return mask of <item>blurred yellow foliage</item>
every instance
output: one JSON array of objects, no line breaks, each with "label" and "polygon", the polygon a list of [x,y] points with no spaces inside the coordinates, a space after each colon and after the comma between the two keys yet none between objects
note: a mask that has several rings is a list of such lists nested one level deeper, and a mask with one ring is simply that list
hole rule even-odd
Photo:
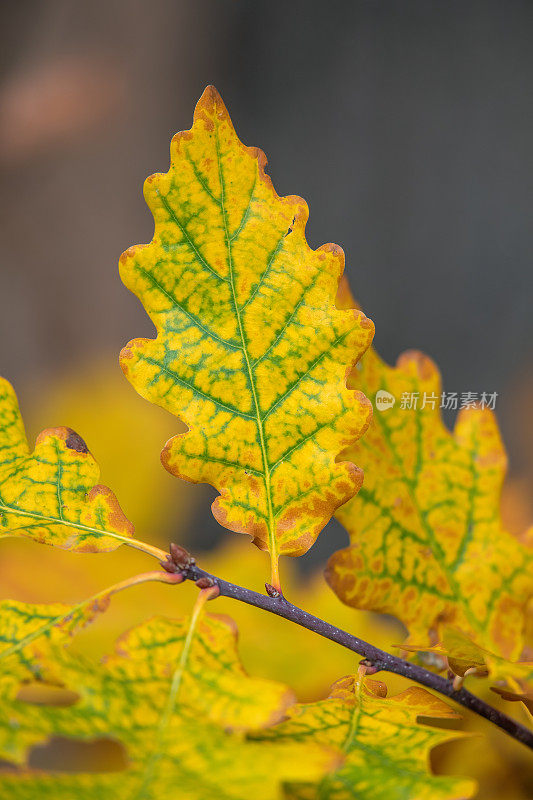
[{"label": "blurred yellow foliage", "polygon": [[[190,486],[172,480],[158,464],[158,442],[174,430],[175,421],[156,408],[143,402],[131,391],[117,369],[98,362],[34,394],[40,400],[26,411],[31,436],[45,424],[66,423],[83,433],[130,517],[137,523],[139,534],[164,546],[170,527],[174,538],[185,539],[175,531],[186,528],[191,507],[187,492]],[[233,616],[239,629],[239,649],[243,664],[250,674],[289,683],[301,701],[313,701],[325,697],[328,687],[343,674],[354,673],[358,656],[289,622],[227,598],[219,598],[209,610]],[[127,547],[101,556],[85,555],[44,547],[29,540],[7,540],[2,543],[0,566],[0,597],[30,602],[76,602],[114,583],[153,566],[153,560]],[[486,723],[470,718],[466,722],[468,729],[483,730],[484,736],[438,747],[432,759],[438,772],[470,775],[480,782],[479,800],[524,800],[531,796],[531,771],[526,750]],[[189,583],[175,587],[152,583],[134,587],[114,597],[109,608],[76,638],[76,648],[96,658],[112,648],[114,641],[124,630],[157,614],[174,617],[189,613],[199,590]],[[388,650],[403,638],[403,631],[394,620],[344,606],[326,585],[321,573],[299,578],[294,560],[286,559],[282,565],[283,584],[288,599],[312,613]],[[268,555],[234,540],[198,559],[202,567],[229,580],[262,592],[259,576],[263,574]],[[397,676],[386,676],[390,692],[402,691],[408,683]],[[502,708],[505,702],[493,694],[489,702]],[[95,761],[105,761],[109,755],[107,745]],[[479,691],[479,681],[472,681],[474,691]]]}]

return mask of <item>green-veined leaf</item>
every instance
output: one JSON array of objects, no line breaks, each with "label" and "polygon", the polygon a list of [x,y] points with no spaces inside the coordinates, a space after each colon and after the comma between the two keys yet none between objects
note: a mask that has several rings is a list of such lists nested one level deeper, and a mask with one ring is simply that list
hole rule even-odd
[{"label": "green-veined leaf", "polygon": [[121,364],[128,378],[140,394],[177,415],[189,426],[189,431],[170,440],[162,453],[163,464],[173,473],[192,482],[209,482],[221,492],[212,509],[217,520],[230,530],[250,534],[259,547],[271,553],[274,584],[278,584],[277,562],[279,554],[300,555],[308,550],[336,508],[357,492],[363,476],[352,463],[337,461],[338,453],[362,434],[370,419],[371,405],[360,393],[346,390],[346,374],[372,341],[373,325],[360,311],[338,311],[334,301],[345,258],[339,247],[326,244],[314,252],[304,239],[308,208],[300,197],[278,197],[265,171],[266,159],[261,150],[244,146],[237,137],[225,106],[215,89],[208,87],[197,105],[191,130],[176,135],[172,141],[170,172],[151,176],[145,183],[145,198],[155,218],[155,233],[150,245],[132,247],[122,255],[120,270],[124,283],[140,298],[157,329],[157,339],[136,339],[122,351]]},{"label": "green-veined leaf", "polygon": [[436,745],[464,735],[459,732],[440,729],[419,723],[418,718],[447,718],[457,716],[449,706],[420,687],[412,687],[390,698],[386,698],[386,688],[382,683],[359,677],[346,677],[334,684],[329,698],[313,704],[297,706],[289,711],[289,720],[261,736],[283,741],[320,743],[337,751],[341,760],[338,768],[326,776],[319,785],[292,786],[287,796],[292,800],[412,800],[462,800],[472,796],[476,785],[471,780],[432,775],[429,769],[429,753]]},{"label": "green-veined leaf", "polygon": [[30,452],[16,396],[12,387],[6,380],[0,378],[0,539],[7,536],[27,536],[37,541],[63,548],[84,552],[110,551],[125,543],[160,557],[162,552],[133,538],[133,526],[124,515],[114,494],[108,487],[98,484],[99,468],[81,437],[69,428],[61,427],[46,429],[38,436],[34,451]]},{"label": "green-veined leaf", "polygon": [[[107,797],[143,800],[159,798],[170,791],[187,800],[249,800],[250,796],[261,800],[281,799],[281,781],[317,778],[338,759],[328,748],[310,744],[247,741],[247,733],[277,722],[293,700],[285,685],[246,676],[238,660],[235,648],[235,632],[231,621],[213,616],[202,617],[198,607],[190,620],[175,621],[156,618],[137,627],[119,640],[116,653],[99,666],[64,649],[59,652],[63,682],[78,693],[79,701],[67,708],[39,707],[13,700],[12,687],[2,705],[13,733],[11,744],[57,735],[84,740],[100,737],[113,737],[126,747],[129,769],[111,775],[41,776],[28,772],[0,778],[1,797],[14,798],[52,797],[56,800]],[[26,668],[33,675],[31,658]]]},{"label": "green-veined leaf", "polygon": [[[516,660],[521,657],[527,604],[533,593],[533,553],[503,528],[499,508],[500,492],[507,462],[494,415],[489,409],[471,408],[460,411],[453,434],[444,425],[440,415],[441,388],[438,370],[428,357],[414,351],[403,354],[395,367],[388,367],[372,349],[352,373],[348,384],[362,390],[373,399],[381,389],[396,398],[395,404],[376,411],[366,436],[347,452],[365,469],[365,484],[358,497],[339,509],[336,515],[350,533],[351,546],[332,555],[327,570],[327,579],[342,600],[352,606],[393,614],[405,623],[415,644],[434,643],[442,638],[444,627],[456,627],[479,647],[484,648],[502,659]],[[407,408],[401,401],[403,395],[418,397],[417,408]]]}]

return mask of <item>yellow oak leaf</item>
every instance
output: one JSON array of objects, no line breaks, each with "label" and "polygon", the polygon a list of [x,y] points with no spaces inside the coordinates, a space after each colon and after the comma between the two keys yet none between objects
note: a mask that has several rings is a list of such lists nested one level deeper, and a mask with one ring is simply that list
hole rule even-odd
[{"label": "yellow oak leaf", "polygon": [[[13,703],[18,703],[21,686],[37,681],[40,687],[61,686],[63,657],[61,649],[77,633],[94,620],[96,616],[107,608],[113,589],[100,593],[81,603],[70,605],[58,603],[42,605],[3,600],[0,605],[0,758],[18,763],[23,763],[27,749],[42,739],[38,727],[32,727],[32,720],[26,716],[22,726],[13,715]],[[48,695],[44,690],[45,702]],[[33,713],[30,706],[29,715]]]},{"label": "yellow oak leaf", "polygon": [[137,531],[150,531],[152,542],[166,548],[170,537],[178,537],[183,542],[191,516],[191,492],[186,484],[177,484],[170,475],[162,471],[159,459],[160,444],[176,432],[176,421],[162,409],[147,403],[131,389],[117,365],[115,353],[106,353],[95,358],[77,359],[76,366],[55,374],[49,381],[35,380],[25,393],[24,419],[29,438],[33,431],[38,432],[41,420],[58,420],[83,434],[97,460],[108,485],[112,486],[127,517],[134,521]]},{"label": "yellow oak leaf", "polygon": [[[281,798],[281,781],[320,778],[337,760],[337,756],[322,745],[248,741],[248,733],[276,723],[284,715],[293,697],[283,684],[248,677],[240,665],[236,651],[236,634],[231,620],[203,614],[198,604],[190,620],[153,619],[135,628],[119,639],[115,653],[100,664],[62,648],[59,654],[63,684],[76,690],[77,700],[68,707],[38,706],[13,698],[13,692],[5,691],[2,706],[12,733],[12,750],[17,742],[60,736],[82,741],[102,737],[119,741],[126,750],[128,769],[110,774],[79,775],[35,774],[30,770],[0,776],[1,797],[18,798],[52,797],[56,800],[107,797],[155,799],[168,793],[169,788],[188,800],[240,800]],[[30,657],[25,666],[32,676],[33,661]]]},{"label": "yellow oak leaf", "polygon": [[[480,800],[531,800],[533,774],[530,750],[504,734],[494,726],[487,726],[483,720],[470,716],[468,723],[470,733],[475,733],[468,738],[452,742],[435,751],[431,762],[440,774],[468,775],[478,784],[479,788],[476,798]],[[492,698],[486,697],[487,701],[494,705],[497,698],[493,693]]]},{"label": "yellow oak leaf", "polygon": [[479,646],[468,636],[458,629],[445,627],[442,634],[442,642],[432,647],[403,643],[402,648],[408,652],[431,653],[441,657],[444,665],[460,678],[465,678],[469,676],[484,677],[490,675],[492,679],[499,679],[501,685],[490,688],[507,701],[521,701],[524,705],[523,709],[529,722],[533,721],[533,663],[526,661],[512,661],[497,655]]},{"label": "yellow oak leaf", "polygon": [[[415,351],[404,353],[393,368],[386,365],[372,349],[350,376],[349,385],[365,392],[372,399],[381,390],[396,399],[376,411],[366,436],[349,449],[346,457],[356,459],[365,471],[365,484],[358,497],[339,509],[337,516],[350,534],[351,546],[334,554],[327,565],[327,579],[340,598],[349,605],[394,614],[408,627],[410,640],[433,643],[442,638],[443,627],[457,628],[478,646],[513,662],[521,657],[527,604],[533,593],[533,552],[504,529],[500,519],[499,498],[507,461],[494,415],[486,408],[461,409],[452,434],[444,425],[440,413],[441,384],[437,369],[430,359]],[[401,401],[403,394],[418,396],[417,408],[406,408]],[[343,302],[347,302],[348,288],[343,286]]]},{"label": "yellow oak leaf", "polygon": [[14,389],[5,379],[0,378],[0,539],[9,536],[26,536],[40,542],[81,552],[97,552],[113,550],[125,543],[155,555],[160,554],[156,549],[133,538],[133,526],[124,515],[114,494],[108,487],[98,484],[99,469],[82,438],[71,429],[64,427],[45,429],[37,438],[34,452],[30,452]]},{"label": "yellow oak leaf", "polygon": [[329,244],[312,251],[305,239],[308,205],[297,196],[279,197],[265,172],[266,158],[259,149],[244,146],[237,137],[226,108],[213,86],[206,89],[196,108],[192,128],[173,137],[169,172],[148,177],[143,193],[156,221],[152,243],[128,249],[121,258],[120,270],[123,283],[140,298],[157,330],[157,339],[137,339],[123,348],[120,365],[139,394],[179,416],[190,430],[169,440],[161,456],[166,469],[187,481],[211,483],[220,493],[212,507],[217,522],[234,531],[251,535],[257,546],[271,553],[273,585],[279,585],[278,555],[301,555],[308,550],[337,507],[358,492],[363,473],[351,463],[337,460],[337,455],[364,432],[371,415],[371,406],[361,393],[346,389],[346,373],[371,343],[374,325],[359,311],[336,309],[335,298],[345,259],[339,247]]},{"label": "yellow oak leaf", "polygon": [[289,710],[289,720],[260,736],[278,741],[312,741],[337,751],[340,759],[339,767],[324,777],[318,785],[302,784],[289,787],[288,796],[291,800],[317,800],[321,798],[335,800],[391,800],[405,798],[412,800],[463,800],[472,796],[475,790],[475,782],[466,779],[432,775],[429,769],[429,754],[436,745],[464,736],[462,732],[446,730],[419,723],[419,718],[443,719],[457,717],[452,708],[421,687],[411,687],[389,698],[384,684],[367,678],[347,676],[334,684],[328,699],[311,704],[296,706]]},{"label": "yellow oak leaf", "polygon": [[6,600],[0,601],[0,701],[0,758],[17,761],[23,760],[27,748],[40,740],[38,727],[33,728],[28,718],[25,725],[19,725],[14,718],[10,703],[19,699],[18,689],[21,683],[26,684],[30,681],[38,682],[33,690],[39,700],[47,703],[49,684],[60,687],[64,682],[65,660],[69,658],[64,651],[66,645],[99,615],[106,611],[113,596],[125,589],[152,581],[174,583],[159,570],[128,578],[95,594],[86,600],[75,604],[56,603],[47,605]]},{"label": "yellow oak leaf", "polygon": [[457,628],[444,627],[442,633],[442,642],[432,647],[413,644],[402,644],[401,646],[405,651],[432,653],[439,655],[446,659],[447,665],[455,675],[462,677],[468,674],[474,674],[479,677],[483,677],[489,674],[511,678],[526,680],[530,679],[533,669],[533,663],[525,661],[511,661],[495,654],[479,646],[468,636]]}]

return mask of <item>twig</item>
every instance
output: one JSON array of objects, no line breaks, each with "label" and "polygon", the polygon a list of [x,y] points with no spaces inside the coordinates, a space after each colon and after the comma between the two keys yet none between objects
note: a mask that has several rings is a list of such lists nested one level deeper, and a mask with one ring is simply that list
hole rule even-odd
[{"label": "twig", "polygon": [[264,595],[216,577],[196,566],[195,561],[185,549],[171,544],[171,552],[166,561],[161,563],[165,570],[171,573],[181,573],[185,579],[199,583],[199,587],[217,586],[221,595],[234,599],[278,615],[339,644],[363,657],[365,665],[374,672],[385,671],[404,676],[445,696],[489,721],[526,746],[533,749],[533,732],[526,727],[463,688],[456,690],[453,686],[453,682],[422,667],[388,653],[310,614],[289,602],[276,589],[266,584],[268,594]]}]

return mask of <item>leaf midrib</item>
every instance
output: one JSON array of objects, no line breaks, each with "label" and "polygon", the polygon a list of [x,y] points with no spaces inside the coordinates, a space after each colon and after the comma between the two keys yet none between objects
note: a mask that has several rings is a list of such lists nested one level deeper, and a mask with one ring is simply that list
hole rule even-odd
[{"label": "leaf midrib", "polygon": [[[392,767],[392,771],[396,774],[400,773],[415,781],[427,780],[430,776],[420,772],[416,768],[412,768],[404,763],[401,767],[388,753],[361,742],[358,738],[363,716],[374,716],[363,710],[363,689],[362,682],[358,682],[357,695],[354,691],[355,701],[346,736],[340,750],[346,758],[355,750],[376,757],[381,763],[385,773],[386,766]],[[344,763],[335,771],[324,778],[319,787],[320,796],[321,800],[326,800],[329,796],[328,790],[334,780],[342,780],[341,776],[344,769],[349,769],[353,765]],[[393,724],[396,729],[412,730],[412,726],[404,726],[395,722]],[[429,726],[428,731],[432,730]]]},{"label": "leaf midrib", "polygon": [[225,187],[218,130],[218,122],[215,122],[215,142],[220,186],[221,190],[220,207],[224,228],[228,258],[229,280],[239,332],[255,409],[256,424],[260,440],[260,448],[262,457],[264,473],[263,479],[267,501],[268,517],[268,542],[272,565],[272,583],[277,583],[277,573],[278,551],[276,539],[271,486],[271,473],[266,448],[263,421],[260,413],[256,387],[242,322],[240,309],[237,300],[235,286],[232,253],[225,202]]},{"label": "leaf midrib", "polygon": [[[25,516],[42,521],[74,528],[98,535],[103,536],[110,536],[131,545],[132,541],[131,537],[121,535],[114,532],[95,528],[56,517],[52,517],[41,514],[37,512],[26,511],[0,502],[0,510],[17,515]],[[8,536],[11,531],[7,531]]]}]

